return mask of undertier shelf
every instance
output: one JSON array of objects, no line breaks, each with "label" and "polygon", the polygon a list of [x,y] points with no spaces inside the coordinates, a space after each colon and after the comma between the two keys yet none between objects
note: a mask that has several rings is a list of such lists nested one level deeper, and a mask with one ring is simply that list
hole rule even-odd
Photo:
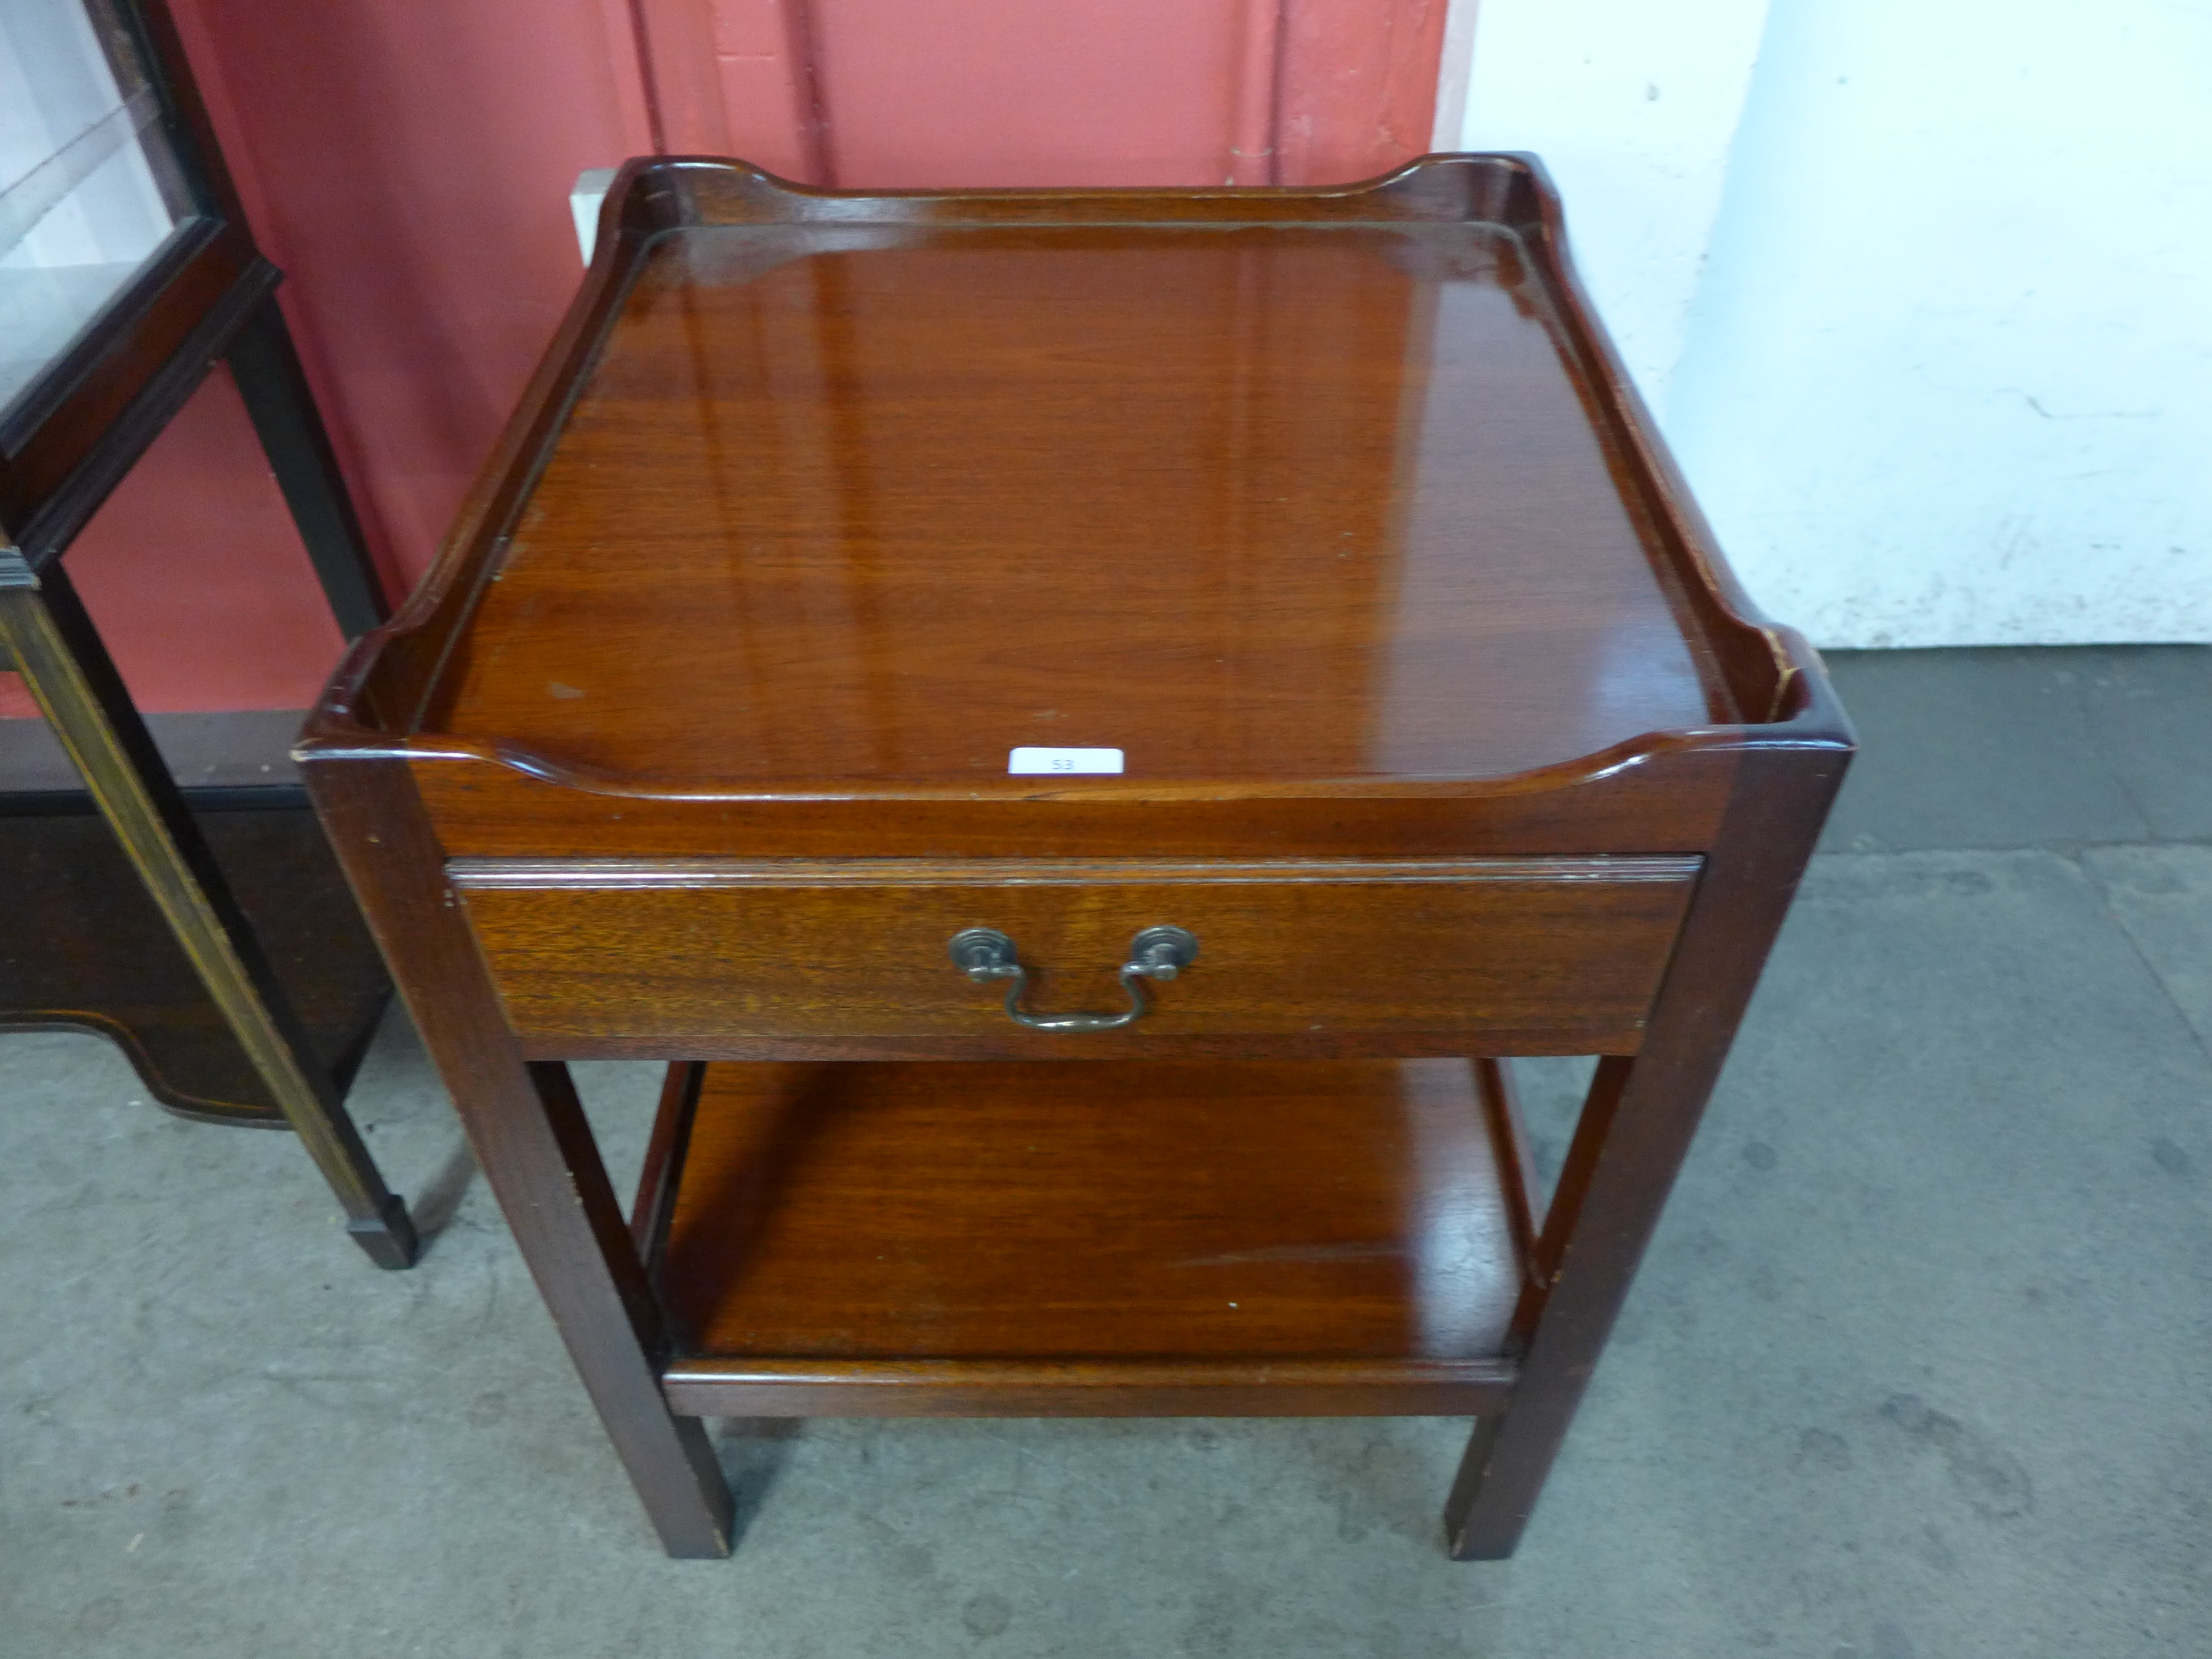
[{"label": "undertier shelf", "polygon": [[1507,1112],[1470,1060],[1376,1062],[712,1065],[672,1076],[640,1203],[658,1287],[681,1346],[664,1376],[678,1410],[828,1415],[963,1412],[1322,1413],[1494,1409],[1514,1374],[1501,1352],[1523,1280],[1526,1206]]}]

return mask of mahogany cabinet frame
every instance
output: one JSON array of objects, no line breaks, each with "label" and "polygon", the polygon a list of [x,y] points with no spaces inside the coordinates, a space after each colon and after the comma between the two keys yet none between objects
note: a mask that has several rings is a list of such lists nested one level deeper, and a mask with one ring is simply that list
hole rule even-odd
[{"label": "mahogany cabinet frame", "polygon": [[[267,1106],[198,1100],[190,1115],[213,1121],[288,1126],[296,1132],[345,1211],[349,1232],[379,1266],[401,1269],[415,1261],[418,1242],[403,1200],[389,1190],[343,1106],[346,1060],[333,1072],[316,1059],[307,1035],[63,567],[64,555],[89,519],[219,362],[227,362],[342,631],[356,638],[388,614],[359,522],[274,294],[282,274],[257,249],[163,0],[111,0],[161,106],[161,130],[175,153],[192,209],[119,293],[12,404],[0,426],[0,664],[19,672],[270,1100]],[[105,1015],[77,1022],[106,1032]]]}]

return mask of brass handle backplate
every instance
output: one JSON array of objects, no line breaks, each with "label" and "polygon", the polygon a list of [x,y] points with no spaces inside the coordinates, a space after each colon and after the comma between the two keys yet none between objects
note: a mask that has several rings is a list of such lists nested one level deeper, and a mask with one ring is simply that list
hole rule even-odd
[{"label": "brass handle backplate", "polygon": [[1150,1009],[1145,981],[1172,980],[1196,959],[1199,940],[1185,928],[1160,925],[1141,930],[1132,941],[1128,957],[1117,974],[1130,1000],[1130,1008],[1118,1014],[1040,1015],[1025,1012],[1020,1005],[1027,984],[1027,969],[1019,963],[1014,943],[1008,935],[996,929],[975,927],[958,932],[949,943],[951,962],[974,981],[1008,981],[1004,1007],[1013,1022],[1030,1029],[1050,1032],[1082,1033],[1110,1030],[1130,1025]]}]

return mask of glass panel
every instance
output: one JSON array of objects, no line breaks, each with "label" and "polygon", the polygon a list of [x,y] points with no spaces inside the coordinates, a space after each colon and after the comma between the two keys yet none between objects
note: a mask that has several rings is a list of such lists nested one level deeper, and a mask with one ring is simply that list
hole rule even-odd
[{"label": "glass panel", "polygon": [[4,415],[194,211],[174,153],[161,125],[161,106],[131,39],[106,0],[6,0],[0,7],[0,416]]}]

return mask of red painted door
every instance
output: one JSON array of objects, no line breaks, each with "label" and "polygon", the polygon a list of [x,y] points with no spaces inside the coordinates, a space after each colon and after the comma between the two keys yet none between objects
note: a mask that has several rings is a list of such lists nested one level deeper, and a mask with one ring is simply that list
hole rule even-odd
[{"label": "red painted door", "polygon": [[677,152],[734,153],[799,180],[847,186],[1184,185],[1340,182],[1375,175],[1429,149],[1446,0],[1085,0],[1047,5],[1010,0],[636,0],[653,112],[662,147]]},{"label": "red painted door", "polygon": [[[577,172],[650,149],[738,155],[796,179],[847,186],[1324,183],[1371,176],[1427,149],[1446,0],[171,0],[258,238],[289,276],[282,299],[394,595],[420,576],[580,275],[565,198]],[[213,381],[126,483],[70,560],[143,706],[157,711],[297,708],[311,699],[338,650],[306,563],[228,386]]]}]

